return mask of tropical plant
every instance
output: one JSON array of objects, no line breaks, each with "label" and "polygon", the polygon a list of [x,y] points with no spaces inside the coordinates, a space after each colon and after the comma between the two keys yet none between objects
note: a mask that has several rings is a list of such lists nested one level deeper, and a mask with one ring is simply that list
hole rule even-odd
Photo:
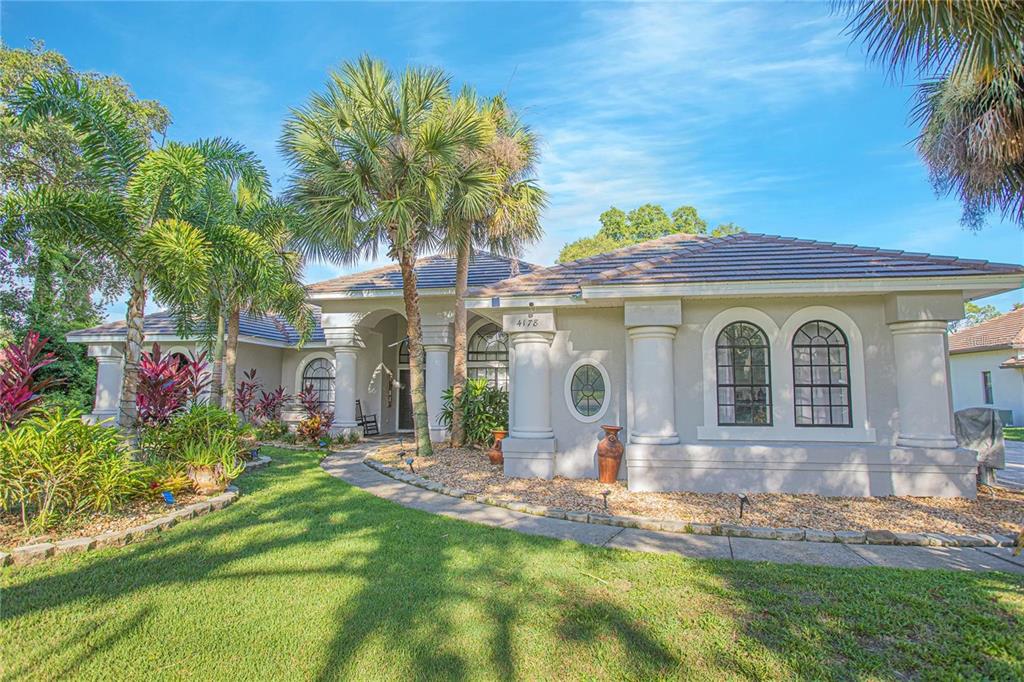
[{"label": "tropical plant", "polygon": [[[537,137],[511,112],[502,96],[478,105],[490,137],[480,150],[467,150],[460,157],[461,171],[471,178],[490,178],[493,188],[486,200],[465,202],[461,192],[453,192],[445,217],[445,246],[456,258],[454,326],[453,395],[454,414],[451,423],[451,441],[456,448],[462,445],[464,437],[461,401],[467,378],[467,317],[465,299],[468,288],[468,273],[475,244],[516,259],[524,246],[537,240],[544,234],[540,222],[540,214],[546,203],[545,195],[534,179],[538,150]],[[459,182],[455,188],[475,187],[475,182]]]},{"label": "tropical plant", "polygon": [[0,507],[17,513],[26,532],[45,529],[61,519],[96,511],[110,511],[145,491],[147,482],[143,466],[135,461],[125,441],[115,429],[85,423],[80,412],[57,410],[25,420],[17,426],[0,428]]},{"label": "tropical plant", "polygon": [[265,422],[258,427],[257,432],[259,440],[264,441],[273,441],[282,440],[285,435],[288,434],[288,426],[283,422],[279,420],[273,420]]},{"label": "tropical plant", "polygon": [[296,428],[296,435],[299,440],[313,443],[317,443],[327,438],[333,423],[333,414],[322,412],[308,416],[300,421]]},{"label": "tropical plant", "polygon": [[418,454],[425,457],[432,453],[426,402],[420,308],[415,273],[417,255],[437,244],[437,226],[442,223],[451,195],[460,195],[466,208],[484,205],[493,184],[485,173],[466,173],[460,162],[461,154],[482,148],[487,142],[486,127],[469,97],[452,98],[448,76],[438,69],[408,69],[398,78],[381,62],[365,56],[332,72],[325,92],[314,94],[304,106],[293,111],[285,126],[280,147],[293,168],[288,195],[306,214],[296,234],[296,243],[309,255],[346,264],[377,255],[381,248],[400,265],[410,353],[410,383]]},{"label": "tropical plant", "polygon": [[58,379],[51,377],[40,380],[35,377],[37,372],[56,361],[54,354],[48,352],[43,355],[42,351],[48,339],[42,339],[36,331],[30,331],[20,345],[12,343],[0,350],[0,427],[16,425],[34,411],[43,397],[43,391],[55,385]]},{"label": "tropical plant", "polygon": [[238,416],[213,405],[205,404],[195,404],[172,415],[168,422],[143,428],[140,434],[140,447],[145,455],[149,458],[180,459],[184,445],[208,442],[210,438],[219,433],[229,433],[237,437],[241,432]]},{"label": "tropical plant", "polygon": [[[468,379],[462,401],[464,418],[465,438],[469,444],[482,444],[491,442],[493,430],[506,429],[508,424],[509,404],[507,391],[490,385],[486,378]],[[443,395],[443,405],[440,420],[443,425],[450,427],[456,414],[453,388],[447,388]]]},{"label": "tropical plant", "polygon": [[155,343],[151,352],[142,354],[139,365],[139,380],[136,398],[137,404],[137,413],[140,424],[150,427],[167,423],[173,415],[189,405],[197,402],[200,393],[207,384],[205,354],[182,361],[176,355],[162,355],[159,343]]},{"label": "tropical plant", "polygon": [[145,462],[144,477],[148,481],[147,488],[151,496],[158,496],[165,492],[170,492],[175,495],[179,495],[190,490],[193,482],[187,477],[187,466],[181,460],[158,458],[151,458]]},{"label": "tropical plant", "polygon": [[931,173],[932,183],[938,192],[956,194],[963,205],[963,223],[975,229],[983,225],[984,216],[994,210],[1024,226],[1024,98],[1024,51],[1020,37],[1024,34],[1024,4],[999,0],[956,2],[948,0],[923,0],[916,2],[865,2],[837,4],[852,16],[847,31],[864,42],[872,59],[885,63],[901,77],[911,68],[922,81],[916,89],[913,117],[922,129],[917,146]]},{"label": "tropical plant", "polygon": [[261,396],[255,407],[254,412],[255,421],[260,424],[271,423],[280,423],[284,406],[291,396],[285,392],[284,387],[279,385],[274,391],[269,392],[261,391]]},{"label": "tropical plant", "polygon": [[231,433],[221,432],[214,434],[208,441],[187,443],[182,449],[181,459],[185,463],[187,474],[199,492],[208,492],[202,485],[212,477],[215,487],[222,487],[240,475],[245,469],[244,462],[239,457],[237,438]]},{"label": "tropical plant", "polygon": [[258,378],[256,369],[253,368],[243,373],[243,381],[239,383],[234,399],[235,409],[241,416],[243,421],[248,422],[252,412],[256,406],[257,396],[257,391],[262,387],[262,383]]}]

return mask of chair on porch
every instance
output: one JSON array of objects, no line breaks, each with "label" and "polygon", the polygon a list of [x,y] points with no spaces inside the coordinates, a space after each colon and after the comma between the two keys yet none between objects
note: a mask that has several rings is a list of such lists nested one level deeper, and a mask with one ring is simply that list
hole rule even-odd
[{"label": "chair on porch", "polygon": [[355,400],[355,415],[356,423],[363,428],[363,434],[367,436],[378,435],[379,429],[376,414],[368,415],[364,415],[362,409],[360,400]]}]

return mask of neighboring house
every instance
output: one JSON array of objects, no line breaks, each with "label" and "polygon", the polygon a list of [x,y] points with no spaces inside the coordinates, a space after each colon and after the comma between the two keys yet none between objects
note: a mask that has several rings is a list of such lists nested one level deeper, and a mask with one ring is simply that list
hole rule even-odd
[{"label": "neighboring house", "polygon": [[[514,476],[595,477],[600,424],[621,424],[627,452],[621,474],[632,490],[781,491],[841,495],[975,495],[976,453],[957,448],[953,432],[947,357],[947,323],[963,317],[963,301],[1017,289],[1024,281],[1023,267],[753,234],[718,238],[679,234],[545,269],[521,263],[522,275],[512,276],[510,261],[480,253],[471,267],[469,371],[509,386],[510,435],[505,442],[505,473]],[[383,433],[411,428],[400,274],[395,266],[312,284],[308,295],[323,310],[315,340],[298,350],[286,325],[248,322],[239,356],[239,368],[257,367],[266,385],[283,384],[290,393],[311,380],[334,410],[337,429],[355,428],[355,401],[379,415]],[[433,256],[417,267],[423,316],[428,406],[434,438],[445,437],[436,420],[451,373],[453,262]],[[100,360],[96,409],[100,416],[115,414],[123,324],[70,334]],[[166,350],[192,347],[153,326]]]},{"label": "neighboring house", "polygon": [[991,407],[1003,413],[1004,425],[1024,425],[1024,307],[971,327],[951,334],[949,340],[951,378],[954,410],[972,407]]}]

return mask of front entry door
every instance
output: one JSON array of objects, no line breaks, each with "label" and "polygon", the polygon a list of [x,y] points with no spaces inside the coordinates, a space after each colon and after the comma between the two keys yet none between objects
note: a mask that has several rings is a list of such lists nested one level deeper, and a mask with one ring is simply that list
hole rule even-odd
[{"label": "front entry door", "polygon": [[409,369],[400,369],[398,374],[400,386],[399,390],[398,413],[398,430],[413,430],[414,426],[413,417],[412,400],[410,382],[410,373]]}]

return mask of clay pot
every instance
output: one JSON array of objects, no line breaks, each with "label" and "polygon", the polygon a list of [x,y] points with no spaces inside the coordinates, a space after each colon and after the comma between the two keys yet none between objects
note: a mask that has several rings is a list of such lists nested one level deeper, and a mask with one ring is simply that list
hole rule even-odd
[{"label": "clay pot", "polygon": [[506,430],[493,430],[492,435],[494,439],[492,446],[488,451],[488,456],[491,464],[498,465],[502,465],[504,461],[501,442],[508,434]]},{"label": "clay pot", "polygon": [[599,481],[603,483],[615,483],[618,478],[618,474],[624,450],[624,446],[617,436],[618,432],[622,430],[622,427],[606,425],[601,425],[606,435],[599,443],[597,447],[599,475]]},{"label": "clay pot", "polygon": [[189,466],[187,470],[187,476],[192,482],[196,492],[202,495],[208,495],[226,490],[226,483],[224,480],[219,467],[215,466],[201,466],[195,467]]}]

